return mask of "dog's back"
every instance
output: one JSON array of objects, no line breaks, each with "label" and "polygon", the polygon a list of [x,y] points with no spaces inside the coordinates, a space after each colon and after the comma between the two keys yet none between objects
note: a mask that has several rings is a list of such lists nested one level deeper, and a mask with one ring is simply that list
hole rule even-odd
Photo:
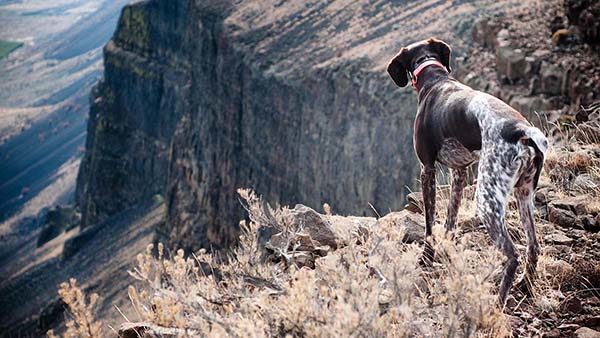
[{"label": "dog's back", "polygon": [[[500,139],[512,144],[520,143],[533,147],[537,155],[543,158],[548,146],[548,140],[538,128],[534,127],[516,110],[496,97],[473,89],[453,79],[449,78],[448,80],[438,82],[425,93],[420,101],[417,118],[415,124],[415,141],[424,136],[428,144],[443,162],[448,140],[457,141],[469,152],[477,155],[486,139],[494,142]],[[455,156],[457,150],[453,149]]]}]

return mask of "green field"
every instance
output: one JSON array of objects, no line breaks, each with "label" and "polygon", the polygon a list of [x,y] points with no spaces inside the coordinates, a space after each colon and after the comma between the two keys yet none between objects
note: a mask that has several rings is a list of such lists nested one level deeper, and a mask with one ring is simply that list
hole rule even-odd
[{"label": "green field", "polygon": [[8,55],[13,51],[17,49],[23,45],[23,43],[10,41],[0,40],[0,60]]}]

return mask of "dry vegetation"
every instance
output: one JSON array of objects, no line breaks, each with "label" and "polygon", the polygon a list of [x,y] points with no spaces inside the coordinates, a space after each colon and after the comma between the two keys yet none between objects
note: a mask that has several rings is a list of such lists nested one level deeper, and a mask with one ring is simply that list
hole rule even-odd
[{"label": "dry vegetation", "polygon": [[95,316],[95,309],[98,299],[98,295],[94,293],[87,297],[77,283],[75,279],[70,279],[69,282],[65,282],[60,285],[58,293],[61,298],[68,308],[66,326],[66,330],[61,336],[57,335],[51,329],[47,334],[48,338],[57,338],[61,337],[68,338],[96,338],[103,337],[103,329],[102,322],[98,321]]},{"label": "dry vegetation", "polygon": [[[256,240],[261,225],[257,220],[265,219],[260,199],[250,193],[244,193],[252,221],[246,225],[239,246],[226,259],[202,252],[187,258],[181,250],[170,259],[165,257],[162,246],[158,245],[158,258],[154,257],[152,245],[140,256],[132,275],[145,283],[141,289],[130,288],[129,295],[138,315],[137,321],[165,328],[177,328],[181,334],[196,336],[221,336],[258,337],[284,336],[323,337],[356,336],[404,337],[421,336],[470,337],[485,335],[508,336],[510,331],[506,318],[495,305],[494,282],[500,262],[498,254],[465,235],[457,242],[444,238],[443,231],[438,231],[438,263],[433,271],[422,271],[417,263],[421,250],[418,244],[403,244],[403,226],[375,229],[370,236],[358,235],[348,245],[317,260],[314,269],[294,265],[294,251],[276,253],[280,259],[265,257]],[[274,218],[285,219],[286,207],[273,210]],[[298,232],[288,229],[290,244]]]}]

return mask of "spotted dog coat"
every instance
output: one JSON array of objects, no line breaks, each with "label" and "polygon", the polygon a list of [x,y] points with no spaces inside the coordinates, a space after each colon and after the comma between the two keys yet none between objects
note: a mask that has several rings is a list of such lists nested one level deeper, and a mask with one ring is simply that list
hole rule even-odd
[{"label": "spotted dog coat", "polygon": [[476,197],[478,218],[487,230],[494,243],[507,257],[499,289],[499,302],[504,304],[515,277],[519,256],[505,226],[504,218],[508,198],[513,191],[517,200],[521,223],[526,234],[527,246],[526,274],[521,285],[530,291],[535,274],[539,251],[534,224],[533,207],[533,196],[540,174],[548,141],[541,131],[533,126],[518,112],[497,98],[464,85],[450,76],[450,47],[441,40],[432,38],[401,49],[388,66],[388,72],[398,86],[403,87],[408,84],[409,76],[418,96],[418,108],[414,128],[414,144],[417,155],[422,165],[421,178],[425,209],[427,239],[423,259],[423,264],[430,265],[434,252],[431,242],[431,229],[435,221],[435,189],[436,161],[451,168],[451,193],[445,226],[448,231],[454,231],[459,206],[466,178],[466,170],[471,164],[478,162],[477,190]]}]

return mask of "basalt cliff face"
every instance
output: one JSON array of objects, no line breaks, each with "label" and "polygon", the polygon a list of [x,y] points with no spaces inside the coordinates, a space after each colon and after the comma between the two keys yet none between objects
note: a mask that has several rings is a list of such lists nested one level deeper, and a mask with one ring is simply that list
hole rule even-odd
[{"label": "basalt cliff face", "polygon": [[382,214],[403,207],[408,187],[414,186],[418,165],[412,149],[412,126],[415,110],[415,98],[411,90],[398,90],[384,72],[387,62],[402,45],[434,35],[451,42],[457,55],[470,44],[470,26],[479,16],[518,6],[516,1],[296,1],[155,1],[135,2],[125,9],[114,37],[105,49],[105,78],[93,92],[86,154],[79,174],[77,199],[82,211],[84,225],[97,223],[118,212],[159,194],[166,196],[166,220],[158,229],[159,237],[171,245],[188,248],[200,246],[220,248],[228,245],[237,236],[237,222],[244,216],[236,194],[237,187],[248,187],[261,192],[269,200],[287,204],[299,202],[317,208],[326,202],[339,214],[372,214],[371,205]]},{"label": "basalt cliff face", "polygon": [[86,226],[104,221],[110,216],[151,198],[155,194],[163,192],[168,176],[169,147],[176,126],[183,113],[189,109],[189,93],[191,78],[191,65],[190,61],[193,45],[188,44],[192,39],[190,30],[188,4],[184,1],[154,1],[133,3],[124,8],[116,32],[104,49],[105,71],[103,80],[93,89],[85,157],[81,164],[77,188],[77,201],[82,211],[82,225]]}]

